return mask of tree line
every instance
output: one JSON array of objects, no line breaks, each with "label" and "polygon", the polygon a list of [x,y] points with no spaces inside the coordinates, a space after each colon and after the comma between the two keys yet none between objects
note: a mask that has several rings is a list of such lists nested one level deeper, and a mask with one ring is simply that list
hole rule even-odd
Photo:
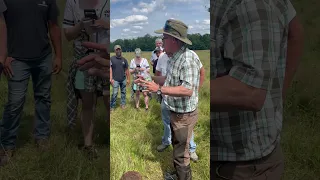
[{"label": "tree line", "polygon": [[[118,39],[113,42],[110,43],[110,48],[112,51],[115,45],[119,45],[122,47],[122,51],[125,52],[133,52],[135,48],[139,48],[143,51],[151,51],[155,49],[155,42],[156,38],[159,38],[156,36],[152,36],[148,34],[145,35],[145,36],[132,39]],[[188,38],[192,41],[192,45],[188,45],[188,48],[194,50],[209,50],[210,48],[210,34],[203,34],[205,35],[197,34],[188,34]]]}]

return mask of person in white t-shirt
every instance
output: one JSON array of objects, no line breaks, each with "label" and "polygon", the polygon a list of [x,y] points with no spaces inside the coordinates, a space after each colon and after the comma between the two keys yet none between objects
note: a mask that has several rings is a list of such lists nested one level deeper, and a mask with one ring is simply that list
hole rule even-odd
[{"label": "person in white t-shirt", "polygon": [[[138,48],[136,49],[135,50],[135,55],[136,57],[131,60],[130,65],[130,73],[133,74],[133,78],[136,79],[137,77],[137,75],[141,75],[145,77],[150,77],[151,79],[150,72],[150,67],[147,59],[146,59],[141,56],[141,50],[142,49]],[[143,87],[136,84],[133,84],[133,90],[136,95],[135,104],[137,109],[139,109],[140,99],[140,92],[142,92],[144,97],[145,107],[146,110],[148,110],[149,106],[149,99],[148,92],[143,90]]]},{"label": "person in white t-shirt", "polygon": [[[170,112],[167,108],[165,104],[161,101],[161,111],[162,119],[164,127],[164,134],[162,138],[162,144],[157,147],[157,151],[161,152],[165,150],[171,143],[171,138],[170,117]],[[165,52],[159,57],[158,62],[156,68],[156,76],[166,76],[167,70],[167,63],[170,59]],[[192,135],[189,146],[190,158],[193,161],[197,161],[198,157],[195,151],[196,149],[196,145],[194,141],[194,135],[192,132]],[[195,54],[196,59],[200,62],[200,81],[199,90],[202,85],[203,85],[204,77],[204,69],[199,57],[198,56],[195,52],[191,50],[191,52]]]}]

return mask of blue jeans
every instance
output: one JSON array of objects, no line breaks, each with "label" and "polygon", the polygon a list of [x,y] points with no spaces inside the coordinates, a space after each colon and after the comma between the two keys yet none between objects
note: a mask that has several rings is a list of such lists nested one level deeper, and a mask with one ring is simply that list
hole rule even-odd
[{"label": "blue jeans", "polygon": [[13,72],[13,77],[10,79],[8,79],[8,101],[4,108],[3,117],[0,128],[1,128],[1,143],[5,149],[14,149],[16,146],[16,141],[17,133],[23,108],[25,102],[30,76],[32,77],[34,95],[35,103],[35,120],[34,139],[41,139],[48,138],[50,134],[50,118],[51,100],[52,66],[52,54],[50,54],[43,58],[43,59],[31,61],[21,61],[17,59],[12,61],[11,65]]},{"label": "blue jeans", "polygon": [[[164,127],[164,136],[162,138],[162,144],[166,145],[170,145],[172,143],[171,140],[171,136],[170,119],[170,112],[163,101],[162,99],[161,106],[161,111],[162,119]],[[196,148],[196,145],[194,141],[194,133],[192,133],[192,135],[189,146],[189,152],[195,152]]]},{"label": "blue jeans", "polygon": [[126,103],[126,80],[125,78],[122,82],[114,81],[113,88],[112,96],[110,104],[110,108],[115,108],[117,97],[119,88],[120,86],[121,96],[121,105],[125,105]]}]

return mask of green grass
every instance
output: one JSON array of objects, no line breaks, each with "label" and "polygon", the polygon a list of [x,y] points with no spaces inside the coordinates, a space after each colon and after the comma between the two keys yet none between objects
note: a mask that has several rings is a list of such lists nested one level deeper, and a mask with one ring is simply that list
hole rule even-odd
[{"label": "green grass", "polygon": [[319,97],[320,91],[320,87],[317,82],[320,75],[319,67],[320,68],[319,58],[320,56],[320,34],[319,30],[320,26],[320,16],[318,12],[320,6],[320,2],[316,0],[305,1],[299,0],[293,1],[299,17],[303,23],[304,29],[305,43],[304,54],[301,62],[293,85],[288,93],[288,98],[285,107],[285,114],[282,137],[282,145],[285,155],[285,174],[284,179],[289,180],[319,179],[320,173],[320,122],[319,105],[320,101]]},{"label": "green grass", "polygon": [[[153,98],[149,107],[149,112],[144,112],[144,101],[142,97],[140,103],[141,110],[137,111],[134,107],[134,103],[129,101],[131,93],[129,88],[127,88],[127,109],[123,110],[119,108],[120,98],[120,93],[118,94],[117,107],[115,111],[111,114],[111,130],[110,128],[111,136],[110,148],[111,158],[111,180],[119,180],[123,173],[127,171],[134,170],[139,172],[147,179],[153,180],[156,179],[163,179],[163,174],[169,170],[173,170],[172,153],[172,147],[169,148],[162,153],[157,152],[156,147],[161,144],[161,138],[163,134],[163,126],[161,118],[161,111],[160,104]],[[209,179],[209,150],[210,152],[209,138],[210,134],[209,130],[209,116],[210,112],[209,99],[209,71],[210,67],[209,56],[209,51],[196,51],[200,58],[206,70],[206,77],[203,88],[201,89],[199,97],[199,117],[198,122],[194,130],[197,147],[196,151],[199,157],[199,161],[196,163],[191,163],[194,179],[200,180],[205,179]],[[123,53],[123,56],[130,62],[134,55],[133,53]],[[142,56],[148,59],[152,52],[143,52]]]}]

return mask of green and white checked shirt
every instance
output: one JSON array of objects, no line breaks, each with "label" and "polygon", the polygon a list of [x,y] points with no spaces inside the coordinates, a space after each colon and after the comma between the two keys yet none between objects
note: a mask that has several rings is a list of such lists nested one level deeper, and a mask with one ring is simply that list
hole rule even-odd
[{"label": "green and white checked shirt", "polygon": [[176,97],[165,95],[163,96],[164,102],[167,106],[169,110],[179,113],[187,113],[196,110],[198,103],[198,94],[200,75],[200,61],[196,57],[194,53],[193,53],[187,48],[184,45],[178,52],[174,54],[172,58],[167,61],[167,69],[166,78],[164,86],[176,87],[174,86],[182,86],[188,89],[194,90],[191,97]]},{"label": "green and white checked shirt", "polygon": [[261,111],[257,112],[245,111],[215,112],[211,112],[211,159],[215,161],[244,161],[258,159],[263,157],[271,153],[280,139],[283,117],[282,90],[284,79],[286,64],[286,58],[288,31],[288,24],[294,18],[296,13],[293,6],[289,0],[214,0],[211,5],[212,9],[211,18],[213,27],[211,27],[211,35],[213,42],[211,53],[211,79],[227,75],[231,76],[250,86],[267,90],[266,100]]}]

